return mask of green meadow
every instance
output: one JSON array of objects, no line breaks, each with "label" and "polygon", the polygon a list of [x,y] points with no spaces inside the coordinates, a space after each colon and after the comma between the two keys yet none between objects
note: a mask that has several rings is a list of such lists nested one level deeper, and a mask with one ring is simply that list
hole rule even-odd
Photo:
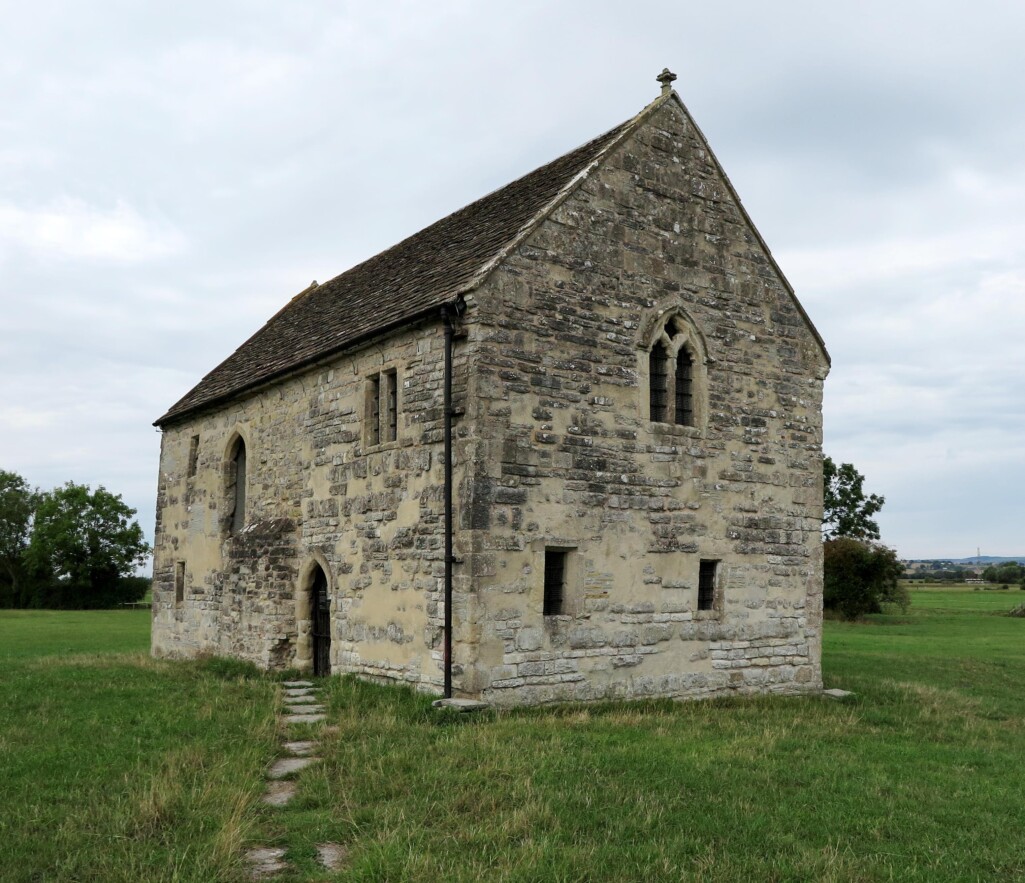
[{"label": "green meadow", "polygon": [[[728,881],[1025,880],[1025,693],[1025,620],[1004,616],[1025,593],[913,588],[909,612],[825,625],[825,685],[856,692],[842,702],[816,697],[733,698],[707,702],[621,703],[461,715],[433,711],[428,697],[338,677],[326,682],[331,730],[320,735],[322,762],[298,774],[299,796],[283,809],[261,805],[265,774],[284,735],[275,719],[280,679],[222,659],[177,664],[148,659],[148,611],[0,613],[0,881],[245,881],[244,849],[253,845],[283,845],[291,868],[280,880],[443,881]],[[341,842],[348,851],[345,867],[333,876],[315,864],[315,845]]]}]

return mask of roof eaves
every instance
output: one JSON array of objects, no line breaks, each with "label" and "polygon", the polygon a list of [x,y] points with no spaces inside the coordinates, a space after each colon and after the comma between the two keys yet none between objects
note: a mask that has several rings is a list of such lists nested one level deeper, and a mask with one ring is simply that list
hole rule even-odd
[{"label": "roof eaves", "polygon": [[181,408],[173,407],[151,425],[160,428],[210,410],[215,409],[292,376],[305,373],[335,359],[347,351],[357,349],[380,337],[386,336],[401,328],[421,323],[433,313],[437,313],[440,321],[440,307],[432,305],[388,325],[375,328],[369,333],[347,341],[310,359],[287,366],[274,373],[264,376],[257,382]]}]

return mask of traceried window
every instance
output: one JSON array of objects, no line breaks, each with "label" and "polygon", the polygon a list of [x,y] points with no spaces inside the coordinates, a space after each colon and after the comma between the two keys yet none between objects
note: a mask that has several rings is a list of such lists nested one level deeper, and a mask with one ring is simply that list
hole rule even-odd
[{"label": "traceried window", "polygon": [[652,422],[694,427],[698,426],[700,369],[703,361],[697,336],[687,321],[680,316],[674,316],[664,324],[652,343],[648,354],[649,418]]}]

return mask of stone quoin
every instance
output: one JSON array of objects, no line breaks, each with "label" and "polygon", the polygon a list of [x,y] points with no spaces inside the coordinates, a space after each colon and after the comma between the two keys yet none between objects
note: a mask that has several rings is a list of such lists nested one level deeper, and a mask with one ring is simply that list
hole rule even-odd
[{"label": "stone quoin", "polygon": [[[451,694],[497,704],[821,690],[822,391],[830,363],[826,349],[664,70],[661,95],[634,118],[323,284],[303,290],[156,422],[162,431],[155,545],[152,648],[156,656],[229,655],[266,667],[355,674],[441,693],[445,683],[446,563],[451,577]],[[451,558],[446,562],[446,419],[451,420]],[[446,368],[451,385],[450,408],[445,408]]]}]

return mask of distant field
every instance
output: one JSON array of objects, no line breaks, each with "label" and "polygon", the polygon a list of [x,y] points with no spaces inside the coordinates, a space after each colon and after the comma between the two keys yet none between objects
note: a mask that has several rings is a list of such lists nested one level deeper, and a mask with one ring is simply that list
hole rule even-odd
[{"label": "distant field", "polygon": [[[164,664],[145,659],[146,613],[0,615],[0,859],[0,880],[203,881],[244,879],[239,857],[245,844],[276,843],[286,847],[295,873],[280,880],[545,881],[754,881],[1025,880],[1025,764],[1025,620],[1002,616],[1024,593],[914,589],[910,612],[853,624],[827,623],[824,660],[827,684],[856,691],[855,699],[764,698],[692,703],[661,702],[526,710],[469,717],[436,714],[427,697],[339,678],[329,681],[330,718],[340,729],[324,738],[321,764],[300,774],[300,798],[284,810],[259,807],[262,771],[274,755],[273,680],[230,663]],[[313,845],[327,840],[348,845],[349,866],[333,879],[316,870]]]}]

